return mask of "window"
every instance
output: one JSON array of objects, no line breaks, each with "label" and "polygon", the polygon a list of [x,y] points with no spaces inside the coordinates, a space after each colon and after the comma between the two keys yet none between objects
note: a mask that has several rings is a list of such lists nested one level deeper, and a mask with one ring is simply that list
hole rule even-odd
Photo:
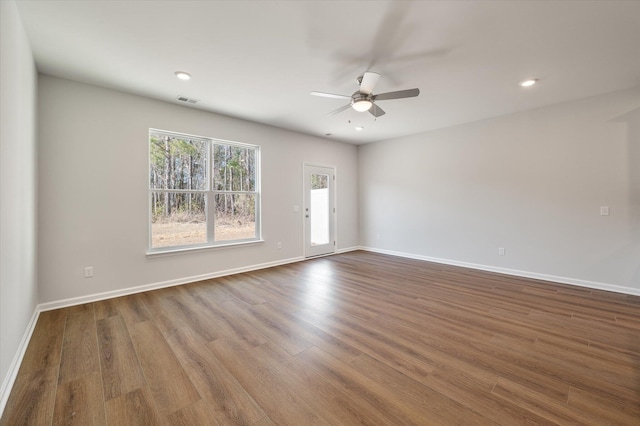
[{"label": "window", "polygon": [[150,152],[149,161],[150,196],[150,235],[149,246],[151,252],[196,247],[223,245],[260,240],[259,211],[260,202],[259,185],[259,146],[250,145],[151,129],[149,135]]}]

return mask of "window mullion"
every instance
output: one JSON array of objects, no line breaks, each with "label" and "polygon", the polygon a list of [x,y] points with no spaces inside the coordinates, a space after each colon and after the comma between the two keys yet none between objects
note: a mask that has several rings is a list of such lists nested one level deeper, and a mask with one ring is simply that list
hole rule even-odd
[{"label": "window mullion", "polygon": [[207,220],[207,240],[210,245],[215,241],[215,202],[213,194],[211,191],[207,191],[206,200],[207,217],[206,222]]},{"label": "window mullion", "polygon": [[215,241],[215,198],[213,193],[215,172],[214,167],[215,161],[213,148],[214,144],[213,140],[208,140],[208,164],[207,171],[208,175],[207,184],[206,209],[207,207],[207,239],[208,243],[213,244]]}]

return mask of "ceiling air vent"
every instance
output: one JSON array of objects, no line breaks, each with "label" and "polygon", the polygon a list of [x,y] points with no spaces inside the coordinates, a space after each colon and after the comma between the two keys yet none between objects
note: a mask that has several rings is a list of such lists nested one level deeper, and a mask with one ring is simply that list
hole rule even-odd
[{"label": "ceiling air vent", "polygon": [[191,98],[185,97],[187,96],[178,95],[177,98],[178,101],[194,104],[196,104],[199,100]]}]

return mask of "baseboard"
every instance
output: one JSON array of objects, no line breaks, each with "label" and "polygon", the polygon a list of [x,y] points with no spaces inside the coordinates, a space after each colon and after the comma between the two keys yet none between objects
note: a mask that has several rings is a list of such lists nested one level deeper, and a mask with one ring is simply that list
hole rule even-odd
[{"label": "baseboard", "polygon": [[344,248],[336,250],[335,254],[339,254],[355,251],[363,249],[359,246],[356,246],[352,247]]},{"label": "baseboard", "polygon": [[20,367],[25,354],[39,316],[40,311],[37,306],[36,306],[19,345],[18,349],[10,365],[6,375],[0,387],[0,418],[1,418],[7,403],[10,394],[16,379]]},{"label": "baseboard", "polygon": [[499,273],[508,275],[554,282],[588,288],[626,294],[640,296],[640,289],[636,289],[610,284],[572,278],[539,273],[492,266],[465,262],[450,259],[438,258],[408,253],[394,251],[370,247],[359,247],[360,250],[426,261],[443,264]]},{"label": "baseboard", "polygon": [[106,292],[93,294],[72,298],[39,304],[38,308],[40,312],[67,307],[109,299],[143,292],[185,284],[210,279],[246,272],[269,268],[305,260],[304,257],[297,257],[287,259],[259,264],[220,271],[160,282],[132,287]]}]

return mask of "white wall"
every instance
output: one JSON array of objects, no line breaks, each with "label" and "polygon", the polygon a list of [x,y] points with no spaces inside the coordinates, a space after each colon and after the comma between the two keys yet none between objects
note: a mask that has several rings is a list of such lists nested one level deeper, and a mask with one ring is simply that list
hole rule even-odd
[{"label": "white wall", "polygon": [[[337,169],[338,222],[338,250],[358,246],[357,179],[357,147],[308,136],[181,106],[48,76],[39,77],[39,247],[40,301],[44,303],[210,274],[249,266],[300,258],[303,254],[303,232],[302,211],[293,213],[293,205],[303,206],[303,162],[335,165]],[[209,250],[157,257],[147,257],[148,232],[148,132],[149,127],[260,145],[262,160],[262,226],[265,243],[241,247]],[[84,266],[94,266],[94,278],[83,277]],[[276,250],[276,242],[282,242],[282,250]]]},{"label": "white wall", "polygon": [[2,384],[0,391],[0,414],[3,409],[12,379],[10,370],[15,367],[20,348],[37,303],[36,260],[36,130],[36,72],[31,50],[14,1],[0,1],[0,7],[0,380]]},{"label": "white wall", "polygon": [[[640,89],[615,93],[359,147],[360,237],[362,245],[376,250],[533,276],[640,295]],[[609,206],[611,216],[600,216],[600,206]],[[505,247],[506,256],[498,256],[498,247]]]}]

